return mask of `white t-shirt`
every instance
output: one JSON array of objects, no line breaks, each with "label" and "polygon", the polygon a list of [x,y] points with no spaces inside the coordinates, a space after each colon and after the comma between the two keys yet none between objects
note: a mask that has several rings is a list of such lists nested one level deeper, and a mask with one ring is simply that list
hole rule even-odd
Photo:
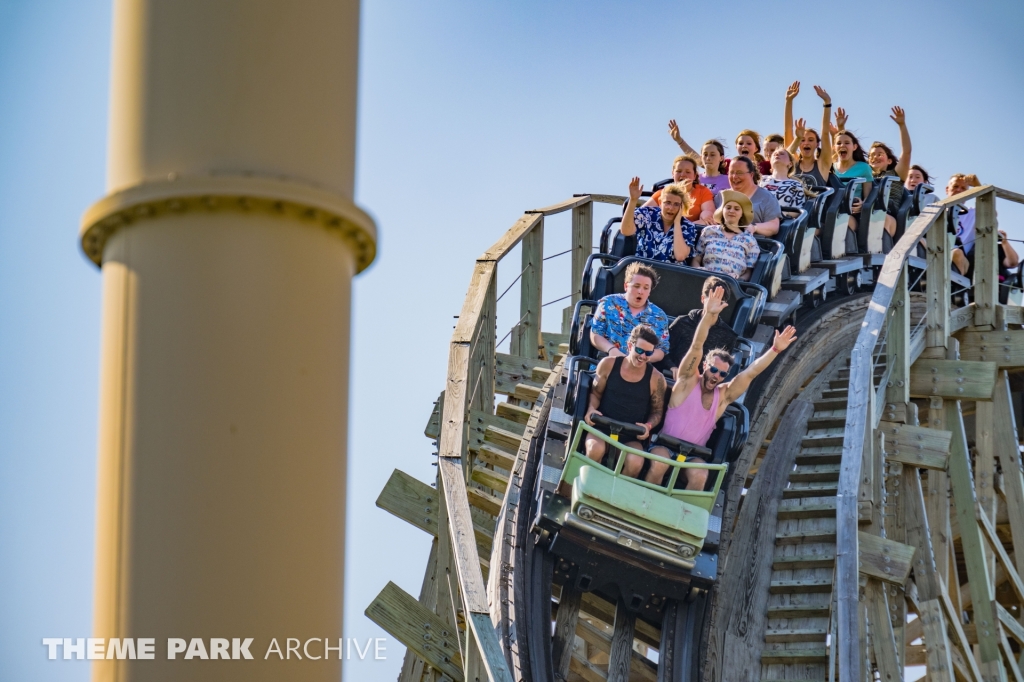
[{"label": "white t-shirt", "polygon": [[766,190],[774,195],[783,208],[793,208],[800,209],[804,206],[806,199],[803,185],[799,180],[793,179],[777,180],[771,176],[765,176],[761,178],[759,185]]}]

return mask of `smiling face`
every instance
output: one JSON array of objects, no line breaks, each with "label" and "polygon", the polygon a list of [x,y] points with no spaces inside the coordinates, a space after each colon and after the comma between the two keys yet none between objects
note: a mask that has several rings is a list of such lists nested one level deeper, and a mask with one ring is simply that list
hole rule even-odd
[{"label": "smiling face", "polygon": [[840,133],[835,137],[834,150],[837,157],[841,160],[848,160],[852,158],[853,152],[858,148],[852,138],[846,134]]},{"label": "smiling face", "polygon": [[730,165],[728,175],[731,188],[740,191],[747,189],[753,182],[752,173],[747,164],[735,159]]},{"label": "smiling face", "polygon": [[954,175],[947,184],[946,191],[947,196],[952,196],[967,191],[968,185],[965,179]]},{"label": "smiling face", "polygon": [[739,224],[743,216],[743,210],[739,203],[735,201],[728,201],[722,208],[723,219],[727,227],[733,228],[739,231]]},{"label": "smiling face", "polygon": [[723,381],[731,366],[725,360],[720,357],[716,356],[707,358],[703,363],[703,372],[701,376],[701,383],[702,389],[706,392],[710,392]]},{"label": "smiling face", "polygon": [[913,167],[908,173],[906,182],[905,183],[905,187],[908,191],[912,191],[920,184],[926,182],[925,178],[921,171]]},{"label": "smiling face", "polygon": [[712,144],[706,144],[702,149],[702,162],[706,171],[717,172],[722,161],[722,156],[717,147]]},{"label": "smiling face", "polygon": [[756,142],[750,135],[741,135],[736,140],[736,148],[739,155],[745,156],[753,158],[754,154],[758,151]]},{"label": "smiling face", "polygon": [[652,280],[647,276],[636,274],[630,280],[625,283],[625,293],[628,303],[631,308],[638,309],[645,307],[647,303],[653,284]]},{"label": "smiling face", "polygon": [[[650,342],[643,338],[639,338],[634,342],[627,344],[627,349],[628,361],[635,366],[641,367],[647,364],[650,360],[650,353],[655,350],[655,346]],[[637,352],[638,349],[644,352]]]},{"label": "smiling face", "polygon": [[883,148],[874,145],[869,151],[868,156],[868,162],[874,172],[881,172],[887,170],[891,162],[890,158]]},{"label": "smiling face", "polygon": [[683,199],[677,195],[667,192],[663,192],[661,196],[661,206],[663,221],[669,227],[683,208]]},{"label": "smiling face", "polygon": [[818,148],[820,143],[818,136],[813,130],[805,130],[799,146],[799,152],[803,158],[813,158],[815,152]]}]

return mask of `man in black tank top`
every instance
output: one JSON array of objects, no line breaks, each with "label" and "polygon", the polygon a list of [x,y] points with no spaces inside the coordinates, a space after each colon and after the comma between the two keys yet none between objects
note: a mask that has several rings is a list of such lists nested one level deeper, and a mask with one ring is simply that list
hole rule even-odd
[{"label": "man in black tank top", "polygon": [[[627,446],[639,449],[643,448],[641,441],[647,440],[652,429],[660,423],[664,412],[664,399],[667,384],[661,373],[654,370],[649,361],[661,340],[651,327],[641,324],[634,328],[630,334],[625,357],[606,357],[598,363],[590,393],[586,419],[587,423],[595,427],[592,418],[595,414],[619,421],[636,424],[645,429],[639,440],[624,442]],[[586,455],[593,460],[600,463],[606,452],[608,444],[588,433],[584,444]],[[621,470],[626,476],[637,477],[644,461],[640,456],[630,456]]]}]

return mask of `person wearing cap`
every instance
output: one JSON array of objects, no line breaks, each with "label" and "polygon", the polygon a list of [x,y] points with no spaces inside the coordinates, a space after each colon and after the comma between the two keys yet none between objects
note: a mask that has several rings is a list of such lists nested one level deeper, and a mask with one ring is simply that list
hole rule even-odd
[{"label": "person wearing cap", "polygon": [[753,207],[749,198],[741,192],[734,190],[723,190],[720,194],[723,204],[714,213],[714,224],[704,228],[697,244],[691,264],[713,272],[724,274],[742,280],[748,280],[759,255],[760,250],[752,230],[753,214]]},{"label": "person wearing cap", "polygon": [[[782,213],[780,203],[773,194],[758,185],[760,174],[754,161],[744,156],[733,157],[728,173],[731,189],[744,194],[752,205],[753,217],[750,231],[759,236],[772,237],[778,233]],[[721,193],[715,197],[715,205],[720,208],[723,203]]]}]

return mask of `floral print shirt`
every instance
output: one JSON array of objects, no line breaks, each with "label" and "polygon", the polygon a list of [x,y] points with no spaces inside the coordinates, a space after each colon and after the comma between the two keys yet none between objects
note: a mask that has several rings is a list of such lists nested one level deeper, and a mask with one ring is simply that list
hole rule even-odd
[{"label": "floral print shirt", "polygon": [[[634,211],[634,220],[636,228],[636,256],[657,261],[677,262],[674,255],[674,229],[670,229],[665,233],[661,208],[656,207],[640,207]],[[692,251],[697,237],[697,229],[695,225],[684,218],[681,222],[681,231],[685,241]]]},{"label": "floral print shirt", "polygon": [[668,318],[665,312],[649,301],[646,306],[638,315],[634,315],[630,309],[626,296],[622,294],[613,294],[604,297],[600,300],[593,317],[591,328],[593,332],[608,340],[618,349],[625,352],[631,332],[638,324],[645,324],[651,327],[660,340],[658,347],[667,354],[669,350]]},{"label": "floral print shirt", "polygon": [[742,232],[731,237],[727,237],[722,226],[710,225],[703,229],[695,254],[702,257],[702,268],[710,271],[724,274],[738,278],[746,268],[753,268],[761,251],[755,237],[749,233]]}]

